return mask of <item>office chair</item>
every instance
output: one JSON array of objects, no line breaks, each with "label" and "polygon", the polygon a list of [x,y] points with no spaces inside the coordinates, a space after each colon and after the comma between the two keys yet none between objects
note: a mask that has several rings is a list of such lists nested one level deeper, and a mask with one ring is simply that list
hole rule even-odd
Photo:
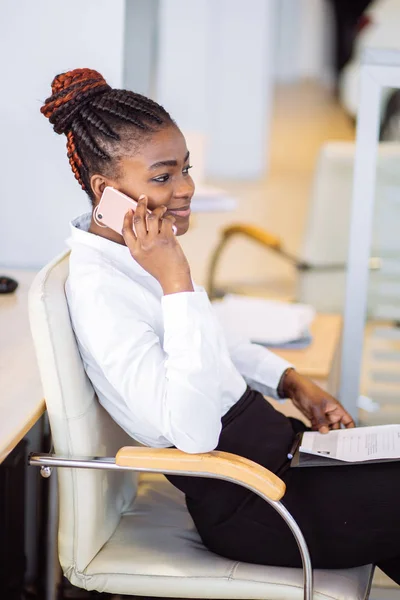
[{"label": "office chair", "polygon": [[[315,570],[314,593],[311,566],[306,544],[298,526],[281,502],[286,486],[277,476],[260,466],[241,457],[221,452],[193,455],[186,454],[176,449],[153,449],[139,446],[121,430],[100,405],[84,369],[71,325],[64,289],[68,273],[68,253],[64,253],[44,268],[35,278],[29,297],[30,323],[45,395],[55,454],[31,454],[29,464],[40,467],[44,476],[48,476],[53,467],[58,467],[59,521],[58,545],[60,562],[65,575],[74,585],[89,590],[149,597],[293,600],[301,599],[364,600],[368,597],[373,569],[371,565],[345,570]],[[164,478],[161,473],[220,478],[248,488],[272,505],[286,522],[296,539],[305,570],[262,566],[232,561],[212,553],[204,547],[187,511],[183,495]]]},{"label": "office chair", "polygon": [[[348,251],[355,147],[354,142],[327,142],[321,148],[316,166],[306,226],[302,244],[298,255],[288,254],[281,239],[261,227],[244,223],[231,224],[222,231],[219,242],[212,255],[208,271],[207,290],[211,299],[222,297],[226,292],[254,293],[254,287],[246,282],[234,282],[229,285],[220,286],[217,282],[218,271],[221,267],[221,258],[235,238],[243,236],[259,244],[291,264],[297,273],[296,286],[291,299],[311,305],[319,312],[342,312],[344,303],[346,267]],[[397,198],[400,185],[400,144],[395,142],[381,142],[378,149],[376,196],[376,208],[370,264],[370,289],[368,299],[368,311],[370,317],[400,320],[400,306],[397,287],[392,285],[398,276],[397,264],[400,257],[400,238],[397,225],[400,221],[400,203]]]}]

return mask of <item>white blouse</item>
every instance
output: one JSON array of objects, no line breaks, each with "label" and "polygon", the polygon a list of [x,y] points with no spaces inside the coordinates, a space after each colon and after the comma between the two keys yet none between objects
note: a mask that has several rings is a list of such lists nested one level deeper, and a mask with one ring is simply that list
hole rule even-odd
[{"label": "white blouse", "polygon": [[128,248],[88,232],[91,214],[84,214],[71,223],[71,236],[68,241],[71,250],[70,269],[66,290],[71,319],[86,372],[94,387],[100,402],[113,418],[131,437],[148,446],[157,447],[175,446],[188,453],[209,452],[217,446],[221,429],[221,418],[242,396],[248,384],[266,395],[277,397],[277,387],[283,372],[291,365],[264,348],[241,339],[226,340],[204,289],[195,285],[195,292],[184,292],[164,296],[160,284],[131,257]]}]

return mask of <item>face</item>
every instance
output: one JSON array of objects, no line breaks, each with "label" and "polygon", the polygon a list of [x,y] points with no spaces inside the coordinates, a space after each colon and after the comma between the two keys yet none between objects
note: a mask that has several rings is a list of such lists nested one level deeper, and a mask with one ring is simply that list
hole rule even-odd
[{"label": "face", "polygon": [[173,215],[176,219],[177,235],[182,235],[188,230],[190,215],[190,206],[195,187],[192,179],[189,174],[190,165],[189,160],[189,155],[184,137],[177,127],[171,126],[156,133],[140,148],[139,152],[130,157],[125,157],[120,161],[119,177],[115,181],[95,175],[92,179],[92,185],[95,191],[97,204],[106,185],[110,185],[136,200],[144,193],[148,198],[148,209],[153,210],[159,206],[166,206],[169,214]]}]

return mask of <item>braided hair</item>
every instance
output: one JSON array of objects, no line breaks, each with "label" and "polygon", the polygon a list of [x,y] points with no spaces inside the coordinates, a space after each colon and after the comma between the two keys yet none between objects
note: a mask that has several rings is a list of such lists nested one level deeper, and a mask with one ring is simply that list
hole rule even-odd
[{"label": "braided hair", "polygon": [[174,125],[174,121],[163,107],[150,99],[134,92],[111,88],[96,70],[86,69],[77,69],[57,75],[52,82],[52,94],[45,102],[41,109],[42,114],[49,119],[56,133],[67,135],[67,154],[71,168],[82,189],[86,191],[93,203],[94,197],[89,178],[95,173],[111,176],[118,172],[118,163],[119,159],[136,151],[141,142],[164,127]]}]

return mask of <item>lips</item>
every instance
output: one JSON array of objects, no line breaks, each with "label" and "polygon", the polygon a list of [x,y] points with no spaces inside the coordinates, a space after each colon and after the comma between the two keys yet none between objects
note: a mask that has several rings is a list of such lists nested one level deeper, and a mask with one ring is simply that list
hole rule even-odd
[{"label": "lips", "polygon": [[190,216],[191,212],[191,210],[190,206],[186,206],[178,209],[169,209],[167,212],[172,215],[176,217],[186,218]]}]

